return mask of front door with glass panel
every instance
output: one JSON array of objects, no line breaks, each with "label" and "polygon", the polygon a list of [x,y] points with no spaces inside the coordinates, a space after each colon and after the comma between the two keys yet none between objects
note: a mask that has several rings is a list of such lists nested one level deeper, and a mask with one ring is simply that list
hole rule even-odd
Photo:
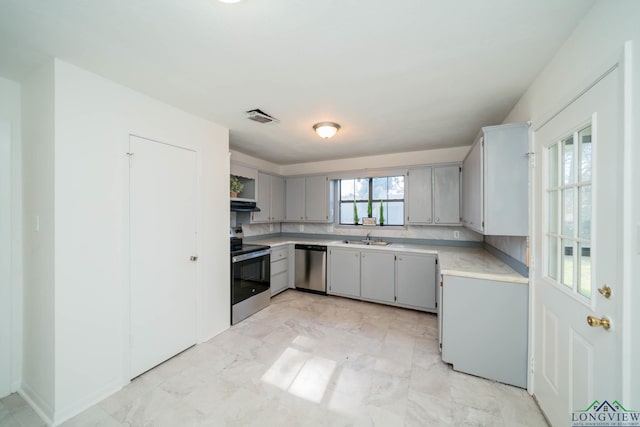
[{"label": "front door with glass panel", "polygon": [[622,215],[622,161],[621,97],[619,93],[620,71],[616,69],[541,128],[534,133],[536,165],[533,184],[535,212],[533,232],[534,262],[533,272],[534,294],[534,362],[533,391],[541,407],[553,425],[571,425],[572,412],[585,409],[596,400],[613,402],[621,397],[621,333],[619,325],[619,305],[622,295],[621,237]]}]

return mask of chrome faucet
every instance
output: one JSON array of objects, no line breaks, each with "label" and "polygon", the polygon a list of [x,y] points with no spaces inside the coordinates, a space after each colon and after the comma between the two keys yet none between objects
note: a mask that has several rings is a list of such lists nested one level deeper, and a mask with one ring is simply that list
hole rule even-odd
[{"label": "chrome faucet", "polygon": [[368,234],[367,232],[366,239],[367,240],[371,240],[370,238],[371,232],[369,232]]}]

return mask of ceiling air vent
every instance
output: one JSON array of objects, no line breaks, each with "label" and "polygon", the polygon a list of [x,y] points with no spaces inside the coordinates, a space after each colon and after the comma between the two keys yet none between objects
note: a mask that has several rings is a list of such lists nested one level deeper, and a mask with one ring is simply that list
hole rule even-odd
[{"label": "ceiling air vent", "polygon": [[279,120],[267,114],[259,109],[255,109],[246,111],[247,118],[254,121],[262,124],[277,123],[279,122]]}]

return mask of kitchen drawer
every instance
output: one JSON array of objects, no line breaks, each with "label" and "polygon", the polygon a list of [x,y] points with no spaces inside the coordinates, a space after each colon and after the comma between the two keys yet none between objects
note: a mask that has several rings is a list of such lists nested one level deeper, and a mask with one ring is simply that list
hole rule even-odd
[{"label": "kitchen drawer", "polygon": [[284,258],[286,259],[282,259],[275,261],[272,260],[271,265],[271,275],[272,277],[276,275],[287,271],[288,269],[288,259]]},{"label": "kitchen drawer", "polygon": [[288,246],[283,246],[285,247],[273,248],[271,250],[271,262],[272,262],[288,258],[288,254],[289,250]]}]

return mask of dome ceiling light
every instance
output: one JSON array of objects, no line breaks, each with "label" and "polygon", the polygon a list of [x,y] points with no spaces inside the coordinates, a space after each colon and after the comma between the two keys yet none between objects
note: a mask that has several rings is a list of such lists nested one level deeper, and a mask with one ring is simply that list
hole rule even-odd
[{"label": "dome ceiling light", "polygon": [[339,124],[332,122],[322,122],[316,123],[313,127],[314,130],[321,138],[326,139],[333,137],[341,127]]}]

